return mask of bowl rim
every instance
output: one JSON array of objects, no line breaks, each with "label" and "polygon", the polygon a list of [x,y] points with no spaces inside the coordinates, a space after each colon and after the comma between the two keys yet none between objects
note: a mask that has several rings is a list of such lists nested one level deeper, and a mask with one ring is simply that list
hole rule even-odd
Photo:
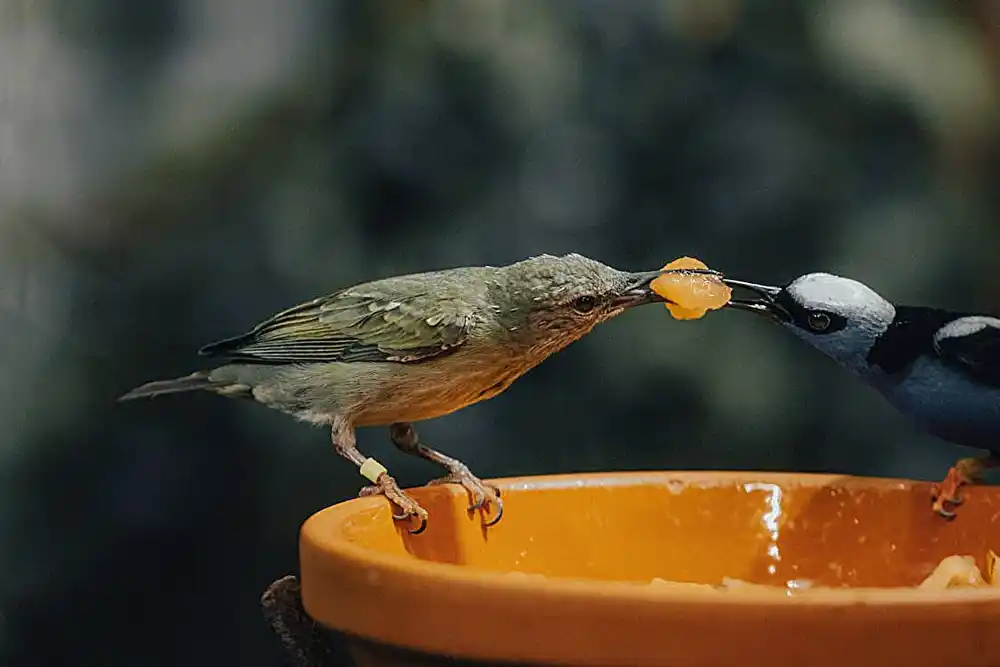
[{"label": "bowl rim", "polygon": [[[508,658],[513,647],[505,642],[503,655],[483,649],[480,641],[454,643],[454,637],[422,622],[422,636],[414,637],[374,615],[356,612],[375,596],[384,604],[425,610],[428,618],[439,612],[452,618],[456,610],[447,607],[478,596],[514,615],[541,605],[552,608],[599,611],[598,616],[624,612],[646,617],[647,622],[668,614],[680,623],[684,613],[745,616],[749,607],[784,619],[809,609],[832,613],[849,608],[864,608],[871,624],[869,613],[893,609],[910,616],[924,612],[931,604],[941,617],[967,618],[970,607],[986,606],[1000,613],[1000,588],[918,592],[913,587],[821,589],[802,595],[781,595],[759,590],[715,594],[694,588],[648,585],[634,582],[558,577],[510,577],[509,573],[428,561],[367,549],[347,539],[339,529],[331,530],[356,513],[377,509],[385,501],[377,496],[347,500],[316,512],[303,523],[300,533],[300,560],[303,602],[307,612],[319,623],[348,634],[418,650],[435,651],[470,648],[457,654],[479,659]],[[828,474],[739,471],[632,471],[509,477],[488,480],[507,491],[588,486],[627,486],[676,482],[705,485],[741,483],[818,486],[830,485],[904,489],[931,487],[929,483],[902,479]],[[518,643],[520,659],[545,658],[546,632],[526,632]],[[596,654],[575,656],[585,664],[602,664]],[[456,495],[465,495],[462,489],[448,489]],[[339,590],[332,580],[346,583]]]}]

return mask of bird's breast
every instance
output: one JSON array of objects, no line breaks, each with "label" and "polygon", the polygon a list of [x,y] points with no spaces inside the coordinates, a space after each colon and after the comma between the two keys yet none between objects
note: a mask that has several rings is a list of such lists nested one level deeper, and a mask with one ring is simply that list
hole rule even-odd
[{"label": "bird's breast", "polygon": [[975,382],[963,374],[930,357],[922,357],[916,361],[908,374],[894,382],[876,385],[893,405],[929,432],[957,444],[1000,451],[1000,389]]},{"label": "bird's breast", "polygon": [[506,359],[464,358],[457,354],[448,358],[422,364],[408,365],[395,365],[381,381],[377,391],[371,392],[368,399],[358,404],[355,410],[355,423],[360,426],[385,424],[401,421],[419,421],[445,415],[477,402],[491,398],[503,392],[528,369],[522,361],[513,357]]}]

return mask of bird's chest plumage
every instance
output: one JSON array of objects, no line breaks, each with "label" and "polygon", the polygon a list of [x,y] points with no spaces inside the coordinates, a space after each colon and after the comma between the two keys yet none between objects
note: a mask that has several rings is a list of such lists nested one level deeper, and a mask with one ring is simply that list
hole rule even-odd
[{"label": "bird's chest plumage", "polygon": [[432,363],[415,365],[394,369],[383,381],[377,391],[369,392],[368,399],[357,405],[353,411],[357,425],[378,425],[401,421],[418,421],[446,415],[474,403],[494,397],[505,390],[530,367],[523,358],[491,359],[472,357],[457,354],[448,359],[440,359]]},{"label": "bird's chest plumage", "polygon": [[314,423],[329,423],[336,414],[342,416],[358,426],[374,426],[431,419],[449,414],[469,405],[494,397],[503,392],[521,376],[553,353],[573,341],[573,336],[542,341],[508,341],[499,344],[490,338],[467,345],[451,353],[415,363],[366,362],[301,365],[284,370],[274,383],[254,389],[258,400]]},{"label": "bird's chest plumage", "polygon": [[970,380],[967,376],[931,357],[921,357],[914,362],[908,372],[895,378],[878,380],[874,384],[896,408],[914,420],[928,432],[957,444],[1000,451],[1000,390]]}]

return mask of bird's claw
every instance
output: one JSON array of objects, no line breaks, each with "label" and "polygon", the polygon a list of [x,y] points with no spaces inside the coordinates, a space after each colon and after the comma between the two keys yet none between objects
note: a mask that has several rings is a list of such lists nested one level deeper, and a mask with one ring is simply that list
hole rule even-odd
[{"label": "bird's claw", "polygon": [[934,484],[931,489],[932,507],[935,512],[944,518],[951,519],[957,515],[953,509],[961,505],[964,501],[960,494],[960,488],[976,483],[981,477],[983,470],[983,463],[978,459],[971,458],[960,460],[951,468],[943,481],[939,484]]},{"label": "bird's claw", "polygon": [[433,480],[427,484],[432,485],[455,483],[463,487],[469,495],[470,503],[468,510],[471,513],[478,511],[482,513],[484,520],[488,513],[490,504],[496,505],[495,516],[483,522],[483,527],[490,527],[496,525],[501,519],[503,515],[503,503],[500,489],[495,485],[484,481],[475,476],[467,469],[461,469],[441,478]]},{"label": "bird's claw", "polygon": [[941,484],[934,484],[931,489],[932,508],[934,512],[946,519],[952,519],[956,517],[956,512],[948,507],[958,507],[964,500],[959,496],[957,488],[952,489],[946,494],[942,489],[943,486],[951,486],[946,477],[946,481]]},{"label": "bird's claw", "polygon": [[422,533],[427,528],[428,514],[416,501],[401,490],[395,480],[386,473],[382,473],[379,477],[376,485],[365,487],[360,490],[359,496],[383,495],[402,511],[398,513],[392,512],[393,520],[400,521],[408,520],[415,517],[421,522],[417,529],[408,529],[409,533],[415,535]]},{"label": "bird's claw", "polygon": [[954,508],[960,505],[963,501],[959,494],[958,489],[948,478],[940,485],[936,484],[932,487],[931,498],[933,502],[932,507],[933,511],[942,517],[948,519],[952,519],[956,516],[956,512],[948,507]]}]

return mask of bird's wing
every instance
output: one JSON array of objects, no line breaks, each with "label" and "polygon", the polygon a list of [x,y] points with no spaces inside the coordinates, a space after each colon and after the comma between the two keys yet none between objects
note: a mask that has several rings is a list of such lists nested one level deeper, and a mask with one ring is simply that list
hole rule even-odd
[{"label": "bird's wing", "polygon": [[934,337],[934,348],[939,357],[946,362],[958,368],[980,382],[1000,388],[1000,319],[984,316],[966,316],[954,320],[938,330]]},{"label": "bird's wing", "polygon": [[278,314],[258,325],[247,334],[207,346],[199,352],[204,355],[228,357],[235,360],[262,363],[388,362],[411,363],[429,359],[455,350],[466,341],[473,321],[474,309],[461,301],[427,293],[401,295],[383,290],[358,287],[345,290],[301,304]]}]

